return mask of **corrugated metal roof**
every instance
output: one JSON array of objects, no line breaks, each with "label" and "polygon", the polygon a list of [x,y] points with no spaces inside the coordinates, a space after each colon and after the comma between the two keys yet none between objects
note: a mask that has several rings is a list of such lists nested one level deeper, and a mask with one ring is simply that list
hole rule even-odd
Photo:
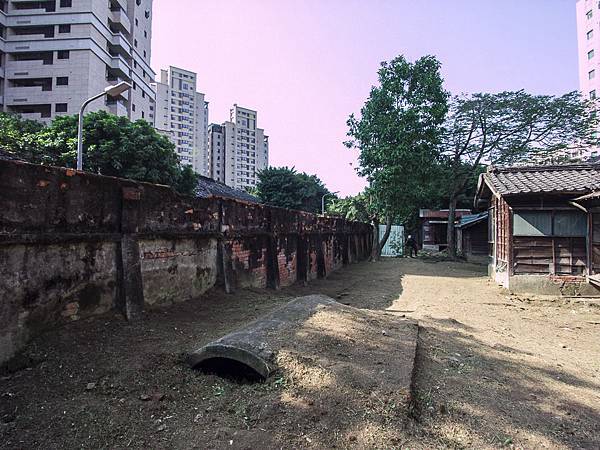
[{"label": "corrugated metal roof", "polygon": [[[449,210],[445,209],[445,210],[420,209],[419,214],[420,218],[434,218],[447,219],[449,214]],[[460,217],[462,216],[472,214],[470,209],[455,209],[456,217]]]},{"label": "corrugated metal roof", "polygon": [[600,189],[600,165],[590,164],[578,164],[576,165],[546,166],[516,167],[493,167],[483,174],[483,179],[490,189],[500,195],[508,195],[538,193],[562,193],[583,192]]},{"label": "corrugated metal roof", "polygon": [[476,224],[485,220],[487,220],[488,216],[488,212],[484,212],[479,214],[473,215],[463,216],[460,220],[459,224],[456,226],[459,228],[468,228],[468,227]]}]

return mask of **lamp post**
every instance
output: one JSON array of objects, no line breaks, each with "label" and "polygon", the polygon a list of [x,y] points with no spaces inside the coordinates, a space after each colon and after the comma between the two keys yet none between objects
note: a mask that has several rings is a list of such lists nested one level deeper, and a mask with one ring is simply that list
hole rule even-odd
[{"label": "lamp post", "polygon": [[322,196],[322,215],[326,214],[325,213],[325,199],[326,197],[331,195],[332,196],[339,193],[339,191],[338,191],[331,193],[327,193]]},{"label": "lamp post", "polygon": [[128,82],[122,81],[116,85],[112,85],[105,88],[103,92],[90,98],[83,103],[79,111],[78,128],[77,151],[77,170],[81,171],[83,167],[83,127],[84,113],[85,109],[89,103],[104,96],[116,97],[129,90],[131,86]]}]

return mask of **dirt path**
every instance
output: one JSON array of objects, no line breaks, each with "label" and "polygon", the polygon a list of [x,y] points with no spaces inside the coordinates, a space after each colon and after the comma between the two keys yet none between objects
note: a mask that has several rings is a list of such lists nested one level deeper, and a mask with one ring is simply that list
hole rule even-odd
[{"label": "dirt path", "polygon": [[[23,355],[22,364],[0,378],[0,448],[312,448],[435,448],[600,448],[600,309],[588,305],[509,297],[487,280],[479,267],[464,264],[410,260],[391,260],[380,263],[354,265],[305,287],[297,286],[280,291],[242,291],[230,296],[216,291],[198,300],[147,313],[142,327],[128,324],[115,314],[75,323],[34,340]],[[325,375],[318,368],[302,367],[296,378],[276,377],[263,384],[240,384],[190,371],[183,362],[184,353],[224,334],[295,296],[321,292],[347,304],[418,319],[422,325],[416,389],[418,419],[405,424],[394,409],[380,398],[358,399],[341,392],[338,411],[320,408],[319,389],[335,396],[338,386],[319,384]],[[313,382],[310,399],[297,393]],[[352,419],[346,424],[334,419],[342,413]]]},{"label": "dirt path", "polygon": [[387,309],[409,311],[408,315],[419,320],[422,325],[418,383],[419,402],[422,410],[422,436],[448,447],[472,447],[479,448],[509,446],[520,448],[600,448],[600,309],[582,303],[568,304],[563,300],[539,300],[509,296],[484,277],[479,276],[467,265],[443,263],[429,264],[419,261],[405,261],[397,266],[390,264],[390,270],[398,270],[402,277],[402,295]]}]

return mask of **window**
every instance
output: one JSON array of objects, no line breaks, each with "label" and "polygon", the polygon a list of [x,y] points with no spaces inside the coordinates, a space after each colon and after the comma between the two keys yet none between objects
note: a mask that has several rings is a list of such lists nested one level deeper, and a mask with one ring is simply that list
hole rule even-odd
[{"label": "window", "polygon": [[59,33],[70,33],[71,31],[71,25],[67,24],[62,24],[64,25],[59,25]]},{"label": "window", "polygon": [[134,104],[132,104],[132,110],[135,111],[136,111],[136,105]]},{"label": "window", "polygon": [[552,214],[549,210],[542,212],[515,212],[513,220],[513,232],[515,236],[548,236],[552,235]]},{"label": "window", "polygon": [[68,109],[66,103],[57,103],[55,106],[55,111],[58,113],[66,113]]},{"label": "window", "polygon": [[581,237],[586,235],[587,229],[587,215],[576,211],[520,211],[514,213],[513,222],[513,234],[516,236],[551,236],[574,237]]},{"label": "window", "polygon": [[586,16],[588,20],[592,18],[593,16],[593,12],[594,11],[590,10],[586,13]]},{"label": "window", "polygon": [[554,227],[553,234],[556,236],[575,237],[582,236],[586,236],[587,232],[587,217],[584,213],[565,211],[558,211],[554,213]]},{"label": "window", "polygon": [[60,7],[63,8],[72,7],[72,0],[60,0]]},{"label": "window", "polygon": [[589,94],[589,98],[592,100],[596,99],[596,92],[595,90],[591,90]]},{"label": "window", "polygon": [[56,85],[59,86],[68,86],[68,82],[69,78],[67,77],[57,77],[56,81]]},{"label": "window", "polygon": [[591,80],[595,78],[595,71],[594,69],[588,72],[588,79]]},{"label": "window", "polygon": [[587,53],[587,57],[589,61],[590,60],[594,57],[594,51],[593,49],[591,50]]},{"label": "window", "polygon": [[62,50],[57,52],[57,58],[60,59],[69,59],[70,57],[70,52],[67,50]]}]

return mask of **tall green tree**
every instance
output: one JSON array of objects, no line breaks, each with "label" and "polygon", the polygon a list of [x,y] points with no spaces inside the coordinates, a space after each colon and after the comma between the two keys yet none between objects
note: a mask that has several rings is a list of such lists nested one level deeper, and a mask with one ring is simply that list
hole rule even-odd
[{"label": "tall green tree", "polygon": [[[181,165],[173,144],[164,136],[160,134],[147,122],[143,120],[132,122],[127,118],[113,115],[102,111],[87,114],[84,119],[84,169],[90,172],[154,183],[170,185],[182,194],[193,195],[197,185],[198,177],[189,166]],[[67,167],[76,167],[78,117],[74,116],[58,116],[49,126],[34,125],[17,117],[24,130],[23,145],[12,145],[9,149],[15,155],[29,162]],[[4,134],[5,128],[0,120],[0,135]]]},{"label": "tall green tree", "polygon": [[32,120],[23,119],[18,115],[8,113],[0,112],[0,148],[6,152],[20,159],[31,161],[39,158],[38,149],[34,139],[37,133],[43,129],[43,124]]},{"label": "tall green tree", "polygon": [[521,91],[492,94],[480,93],[452,98],[441,149],[449,202],[448,247],[450,256],[456,255],[455,231],[455,212],[457,204],[466,194],[474,179],[482,170],[483,165],[495,165],[525,162],[543,163],[554,158],[572,146],[585,147],[597,145],[596,131],[599,126],[594,103],[582,99],[579,93],[573,92],[560,96],[534,95]]},{"label": "tall green tree", "polygon": [[413,63],[400,56],[391,61],[382,63],[378,72],[379,84],[373,87],[359,117],[351,115],[347,123],[349,128],[347,146],[359,150],[359,174],[366,177],[369,182],[373,209],[378,212],[373,219],[377,232],[379,223],[384,220],[386,224],[386,231],[381,239],[376,235],[373,258],[377,259],[389,236],[393,220],[404,222],[414,215],[425,199],[431,196],[435,188],[430,181],[438,175],[439,165],[437,149],[441,141],[442,127],[447,111],[449,94],[444,90],[439,61],[433,56],[422,57]]},{"label": "tall green tree", "polygon": [[261,171],[258,175],[258,182],[256,189],[253,193],[258,196],[264,204],[286,208],[301,210],[314,213],[320,213],[322,199],[324,195],[331,197],[332,195],[322,182],[317,176],[304,173],[298,173],[294,168],[282,167],[276,168],[271,167]]},{"label": "tall green tree", "polygon": [[370,223],[373,219],[374,212],[371,205],[368,192],[366,190],[358,195],[335,199],[328,205],[327,211],[332,214],[342,217],[348,220]]}]

